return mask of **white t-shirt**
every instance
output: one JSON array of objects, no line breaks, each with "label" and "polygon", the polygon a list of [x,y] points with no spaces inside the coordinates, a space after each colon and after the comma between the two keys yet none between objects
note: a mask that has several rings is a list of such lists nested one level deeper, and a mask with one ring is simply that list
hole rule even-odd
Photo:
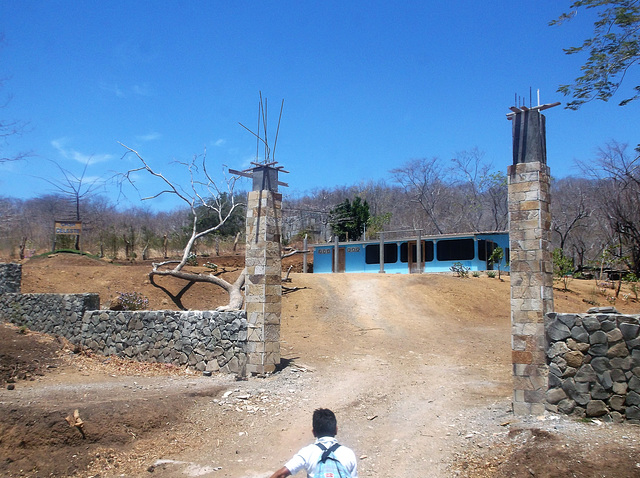
[{"label": "white t-shirt", "polygon": [[[314,478],[316,466],[322,455],[323,451],[317,445],[313,444],[303,448],[291,459],[284,466],[294,475],[300,470],[305,469],[309,478]],[[337,460],[341,462],[350,473],[352,478],[357,478],[357,464],[354,452],[346,446],[341,446],[333,452]],[[322,443],[327,449],[338,441],[333,437],[323,437],[316,439],[316,443]]]}]

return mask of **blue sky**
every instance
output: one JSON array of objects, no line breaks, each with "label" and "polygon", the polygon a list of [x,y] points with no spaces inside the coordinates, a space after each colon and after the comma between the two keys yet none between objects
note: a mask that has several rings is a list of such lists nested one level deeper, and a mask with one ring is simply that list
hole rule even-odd
[{"label": "blue sky", "polygon": [[[389,170],[417,157],[451,158],[461,151],[479,148],[495,170],[505,171],[511,160],[511,124],[506,117],[517,93],[529,102],[529,88],[539,89],[542,103],[566,101],[555,89],[575,78],[585,57],[564,55],[562,48],[580,44],[592,31],[593,17],[584,12],[563,26],[549,27],[548,22],[567,10],[570,0],[357,2],[333,1],[189,1],[0,1],[0,29],[5,39],[0,51],[0,76],[5,78],[0,97],[12,99],[0,112],[1,118],[29,121],[28,130],[2,147],[5,154],[31,149],[34,155],[25,161],[0,164],[0,195],[27,198],[56,191],[41,178],[61,179],[53,161],[78,175],[89,158],[88,176],[105,178],[137,165],[117,142],[131,146],[163,174],[187,184],[186,174],[173,160],[186,161],[206,148],[211,172],[226,166],[243,170],[255,158],[256,142],[239,122],[256,129],[259,91],[268,99],[269,134],[273,143],[281,99],[285,102],[275,158],[287,170],[285,194],[299,195],[316,188],[356,184],[362,181],[389,178]],[[635,103],[618,108],[622,95],[608,103],[592,102],[575,112],[559,107],[546,111],[548,162],[554,177],[576,174],[573,160],[594,158],[598,147],[613,139],[633,146],[638,143],[639,109]],[[136,182],[144,195],[160,190],[149,177],[139,176]],[[171,209],[177,203],[166,199],[144,204],[154,210]],[[140,206],[136,193],[129,190],[121,207]],[[112,185],[105,191],[116,201],[117,189]]]}]

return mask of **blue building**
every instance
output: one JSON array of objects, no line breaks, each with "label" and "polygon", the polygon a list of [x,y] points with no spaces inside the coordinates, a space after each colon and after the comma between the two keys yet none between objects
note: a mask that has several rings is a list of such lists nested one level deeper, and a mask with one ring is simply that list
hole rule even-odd
[{"label": "blue building", "polygon": [[[394,240],[315,244],[313,256],[313,273],[348,272],[385,272],[390,273],[449,272],[453,263],[460,263],[472,271],[499,269],[497,264],[491,263],[488,259],[496,247],[500,247],[504,250],[503,258],[499,266],[501,270],[508,271],[509,255],[509,232],[488,232],[483,233],[455,234],[407,238]],[[421,244],[421,251],[417,246],[419,240]],[[338,251],[337,261],[335,257],[336,247]]]}]

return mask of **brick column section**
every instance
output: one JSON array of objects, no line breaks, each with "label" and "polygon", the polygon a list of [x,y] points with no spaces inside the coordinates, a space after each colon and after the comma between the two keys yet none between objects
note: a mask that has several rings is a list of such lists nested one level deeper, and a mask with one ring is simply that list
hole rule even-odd
[{"label": "brick column section", "polygon": [[544,328],[545,314],[553,311],[553,273],[550,246],[551,230],[550,195],[550,170],[543,162],[525,162],[509,166],[508,202],[509,206],[512,348],[513,378],[514,382],[513,409],[515,415],[539,415],[545,412],[545,396],[548,386],[548,372]]},{"label": "brick column section", "polygon": [[246,270],[245,299],[248,327],[246,372],[252,374],[272,373],[280,362],[280,327],[282,290],[281,285],[281,252],[279,223],[281,215],[282,194],[268,190],[249,191],[247,206],[246,237]]}]

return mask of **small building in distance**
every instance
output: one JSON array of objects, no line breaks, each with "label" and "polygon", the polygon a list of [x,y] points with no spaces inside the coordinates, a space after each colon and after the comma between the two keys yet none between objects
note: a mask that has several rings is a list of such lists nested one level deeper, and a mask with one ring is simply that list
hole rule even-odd
[{"label": "small building in distance", "polygon": [[[313,273],[345,272],[350,273],[362,272],[367,273],[385,272],[390,273],[410,273],[449,272],[455,263],[460,263],[470,271],[497,270],[499,264],[493,264],[489,259],[495,247],[501,247],[504,252],[499,268],[503,271],[509,271],[509,233],[502,232],[492,232],[457,234],[447,234],[418,237],[405,237],[398,239],[387,239],[375,241],[367,241],[315,244],[313,255]],[[421,255],[418,254],[418,240],[421,244]],[[335,260],[336,247],[338,251],[338,261]],[[381,254],[381,244],[383,249]]]}]

